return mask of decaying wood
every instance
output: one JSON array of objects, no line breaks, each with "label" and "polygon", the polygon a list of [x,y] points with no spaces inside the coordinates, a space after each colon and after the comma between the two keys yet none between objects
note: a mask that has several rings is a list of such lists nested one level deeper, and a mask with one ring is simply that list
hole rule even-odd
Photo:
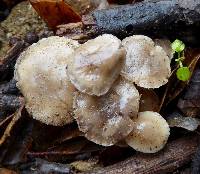
[{"label": "decaying wood", "polygon": [[138,154],[120,163],[115,164],[111,166],[90,172],[88,173],[91,174],[119,174],[123,173],[130,174],[158,174],[162,173],[162,174],[166,173],[171,172],[189,162],[196,151],[198,145],[198,141],[199,137],[195,135],[191,135],[191,136],[181,138],[168,143],[164,150],[158,153],[154,154]]},{"label": "decaying wood", "polygon": [[[92,37],[105,33],[110,33],[122,38],[135,34],[143,34],[152,37],[160,37],[167,36],[171,39],[175,39],[178,38],[182,40],[186,43],[194,44],[198,45],[200,37],[198,33],[200,29],[200,1],[196,0],[156,0],[152,1],[147,1],[141,2],[131,5],[124,5],[114,8],[107,9],[95,11],[90,14],[82,16],[83,27],[84,27],[83,31],[85,35]],[[71,35],[73,33],[65,33]],[[72,32],[76,31],[74,29]]]},{"label": "decaying wood", "polygon": [[177,38],[181,37],[182,41],[188,41],[188,37],[194,41],[198,43],[199,41],[199,36],[197,32],[200,28],[200,1],[182,0],[155,0],[153,1],[146,1],[132,5],[118,7],[116,8],[103,10],[99,11],[95,11],[90,15],[83,16],[82,20],[84,25],[86,26],[86,32],[98,34],[107,33],[111,33],[120,37],[123,38],[130,35],[137,34],[151,35],[162,36],[173,36]]}]

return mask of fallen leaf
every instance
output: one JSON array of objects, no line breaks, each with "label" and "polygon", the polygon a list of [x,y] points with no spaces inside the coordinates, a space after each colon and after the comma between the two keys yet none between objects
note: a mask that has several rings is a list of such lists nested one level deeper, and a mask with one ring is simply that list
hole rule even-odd
[{"label": "fallen leaf", "polygon": [[41,17],[47,23],[49,27],[55,29],[56,26],[59,25],[63,24],[80,22],[81,20],[81,19],[80,15],[73,10],[68,4],[63,1],[65,0],[53,0],[55,1],[49,0],[29,0],[33,7]]},{"label": "fallen leaf", "polygon": [[4,168],[0,168],[0,174],[17,174],[15,171]]},{"label": "fallen leaf", "polygon": [[70,166],[71,165],[58,163],[53,162],[49,162],[45,160],[37,158],[32,161],[32,162],[21,164],[18,168],[18,169],[20,172],[20,174],[51,174],[55,173],[64,174],[72,174],[72,170]]},{"label": "fallen leaf", "polygon": [[189,117],[185,117],[180,114],[181,113],[176,112],[175,111],[172,115],[167,118],[167,121],[170,127],[178,127],[183,128],[190,131],[195,131],[198,127],[200,124],[200,119]]}]

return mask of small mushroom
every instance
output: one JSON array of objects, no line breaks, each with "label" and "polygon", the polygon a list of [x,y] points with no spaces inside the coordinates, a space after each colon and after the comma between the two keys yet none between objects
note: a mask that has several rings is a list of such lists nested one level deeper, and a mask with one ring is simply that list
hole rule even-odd
[{"label": "small mushroom", "polygon": [[71,122],[73,120],[71,114],[73,110],[73,93],[75,90],[75,88],[68,79],[66,72],[66,60],[71,53],[73,53],[75,48],[79,46],[78,42],[62,37],[53,36],[41,40],[37,43],[30,46],[27,50],[22,53],[17,61],[15,68],[15,78],[17,82],[17,86],[25,97],[27,111],[31,114],[33,118],[42,122],[50,125],[61,126]]},{"label": "small mushroom", "polygon": [[153,153],[157,152],[162,149],[165,145],[167,141],[170,134],[170,129],[168,124],[164,118],[158,113],[149,111],[145,111],[147,112],[140,112],[137,119],[133,120],[135,121],[135,125],[133,130],[126,139],[127,144],[136,150],[145,153]]},{"label": "small mushroom", "polygon": [[146,36],[140,35],[136,35],[129,37],[125,38],[122,42],[122,44],[125,48],[127,53],[126,57],[125,66],[124,66],[121,74],[126,78],[131,81],[136,83],[138,86],[146,88],[158,88],[163,85],[167,83],[171,72],[170,65],[170,60],[163,48],[159,46],[155,46],[155,45],[152,39]]},{"label": "small mushroom", "polygon": [[125,56],[125,52],[124,48],[121,48],[121,41],[113,35],[105,34],[92,40],[90,40],[78,47],[74,53],[70,58],[68,62],[67,72],[71,81],[78,90],[84,93],[91,95],[101,96],[108,92],[112,85],[119,75],[124,63]]},{"label": "small mushroom", "polygon": [[139,100],[140,96],[137,90],[133,84],[125,79],[119,78],[115,83],[113,88],[105,95],[100,97],[92,96],[78,92],[75,97],[74,104],[75,109],[74,116],[78,124],[80,130],[85,133],[85,137],[91,141],[101,145],[108,146],[112,145],[123,139],[132,131],[133,127],[133,122],[130,117],[135,118],[136,119],[139,107]]}]

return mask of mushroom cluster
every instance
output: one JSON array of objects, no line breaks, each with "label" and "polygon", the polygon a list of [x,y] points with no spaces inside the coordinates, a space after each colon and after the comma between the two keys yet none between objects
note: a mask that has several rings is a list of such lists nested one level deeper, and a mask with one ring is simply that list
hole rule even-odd
[{"label": "mushroom cluster", "polygon": [[127,144],[136,150],[146,153],[153,153],[158,151],[163,148],[166,143],[170,133],[168,125],[164,118],[157,113],[159,109],[159,99],[153,89],[166,84],[171,73],[169,51],[160,44],[155,42],[149,37],[141,35],[136,35],[120,40],[116,37],[110,34],[104,34],[88,41],[83,44],[80,44],[73,40],[62,37],[53,36],[39,41],[31,46],[20,55],[15,67],[15,78],[17,81],[17,85],[24,97],[26,102],[26,109],[32,117],[46,124],[57,126],[61,126],[70,123],[75,119],[79,128],[84,134],[87,139],[103,146],[110,146],[116,144],[121,141],[125,140]]}]

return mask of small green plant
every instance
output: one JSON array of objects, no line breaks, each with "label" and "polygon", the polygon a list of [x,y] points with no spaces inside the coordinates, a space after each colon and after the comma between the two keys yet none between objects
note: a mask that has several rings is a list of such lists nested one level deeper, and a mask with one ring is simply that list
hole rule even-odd
[{"label": "small green plant", "polygon": [[178,64],[179,67],[176,73],[178,79],[185,82],[186,81],[188,81],[191,76],[191,73],[188,67],[187,66],[183,66],[183,62],[185,58],[184,54],[185,44],[181,41],[177,39],[171,44],[172,50],[173,50],[175,54],[176,52],[178,56],[177,60],[176,58],[175,60]]}]

